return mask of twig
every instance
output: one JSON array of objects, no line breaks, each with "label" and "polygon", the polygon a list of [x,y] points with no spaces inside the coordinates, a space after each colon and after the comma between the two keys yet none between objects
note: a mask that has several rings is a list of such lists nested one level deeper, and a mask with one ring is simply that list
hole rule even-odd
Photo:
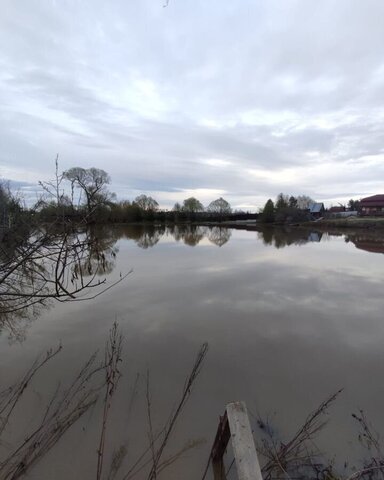
[{"label": "twig", "polygon": [[115,322],[110,332],[109,338],[106,345],[105,352],[105,392],[103,404],[103,411],[102,424],[98,450],[98,459],[96,476],[97,480],[100,480],[102,475],[104,455],[106,436],[106,431],[108,416],[111,405],[112,398],[116,390],[121,375],[117,365],[121,362],[122,336],[119,332],[117,323]]}]

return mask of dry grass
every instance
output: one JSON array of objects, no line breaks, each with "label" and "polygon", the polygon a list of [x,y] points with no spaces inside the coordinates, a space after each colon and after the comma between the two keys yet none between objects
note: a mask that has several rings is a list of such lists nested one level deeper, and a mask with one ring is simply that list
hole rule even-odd
[{"label": "dry grass", "polygon": [[[150,375],[147,371],[146,396],[148,423],[148,445],[138,458],[130,460],[131,466],[124,466],[127,459],[127,450],[124,445],[115,449],[111,464],[105,469],[105,455],[107,448],[111,450],[113,446],[107,436],[109,415],[115,393],[121,378],[119,365],[122,360],[122,346],[123,338],[115,322],[109,333],[104,352],[104,360],[100,362],[96,351],[86,362],[68,387],[64,390],[58,387],[49,400],[41,416],[30,431],[24,431],[22,442],[6,449],[2,440],[12,427],[12,421],[17,408],[23,408],[27,391],[34,388],[33,381],[42,371],[45,365],[56,357],[62,350],[61,345],[37,359],[20,380],[0,393],[0,480],[16,480],[29,472],[57,443],[60,439],[92,406],[101,401],[100,437],[95,440],[98,444],[95,460],[95,479],[126,480],[138,477],[155,480],[162,471],[181,458],[185,452],[198,445],[199,441],[191,441],[182,446],[177,452],[165,455],[172,434],[193,390],[194,384],[201,370],[208,348],[207,344],[202,345],[187,377],[180,398],[164,424],[158,431],[154,431],[152,421],[152,409],[150,389]],[[137,394],[138,375],[136,377],[131,397]],[[127,404],[127,408],[131,409],[132,399]]]}]

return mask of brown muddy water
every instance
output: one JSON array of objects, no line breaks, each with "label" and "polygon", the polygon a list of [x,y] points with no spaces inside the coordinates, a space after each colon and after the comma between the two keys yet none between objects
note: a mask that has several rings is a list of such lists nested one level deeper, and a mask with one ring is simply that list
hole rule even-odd
[{"label": "brown muddy water", "polygon": [[[169,447],[169,455],[187,442],[198,438],[202,442],[160,476],[169,479],[201,479],[218,423],[226,404],[235,400],[245,400],[258,438],[256,415],[268,418],[278,435],[287,439],[322,400],[340,388],[345,389],[330,411],[329,423],[316,442],[327,457],[335,458],[338,466],[348,459],[358,466],[363,454],[357,440],[358,428],[351,414],[361,407],[377,429],[384,433],[384,386],[382,380],[384,365],[384,240],[373,234],[346,232],[331,235],[317,232],[269,230],[260,232],[202,227],[165,229],[125,227],[102,230],[98,233],[116,254],[108,259],[108,283],[112,282],[132,269],[132,273],[122,282],[95,299],[83,302],[53,303],[25,324],[23,337],[16,340],[4,328],[0,336],[0,375],[2,390],[22,374],[38,354],[61,343],[64,349],[38,376],[11,426],[1,448],[11,451],[14,440],[23,437],[59,383],[69,382],[92,352],[103,347],[111,325],[116,319],[124,336],[122,377],[112,409],[107,434],[108,449],[105,463],[110,462],[112,450],[124,445],[127,452],[124,466],[134,463],[149,438],[145,409],[145,373],[149,370],[154,429],[161,427],[179,396],[187,373],[201,344],[208,341],[209,349],[203,369]],[[89,411],[30,472],[30,479],[95,479],[97,442],[100,426],[100,409],[98,405]],[[137,374],[136,394],[132,395]]]}]

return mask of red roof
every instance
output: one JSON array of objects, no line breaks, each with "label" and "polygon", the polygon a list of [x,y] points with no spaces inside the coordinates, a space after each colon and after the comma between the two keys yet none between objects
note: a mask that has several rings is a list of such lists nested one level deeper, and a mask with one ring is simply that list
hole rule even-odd
[{"label": "red roof", "polygon": [[361,201],[361,206],[371,207],[378,206],[384,206],[384,194],[377,194],[379,195],[374,195],[369,197],[363,198]]},{"label": "red roof", "polygon": [[339,206],[329,207],[329,212],[336,213],[344,212],[345,211],[345,207]]}]

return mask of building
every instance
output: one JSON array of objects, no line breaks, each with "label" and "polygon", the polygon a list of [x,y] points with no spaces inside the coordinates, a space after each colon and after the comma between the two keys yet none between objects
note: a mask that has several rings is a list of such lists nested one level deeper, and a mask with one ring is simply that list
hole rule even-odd
[{"label": "building", "polygon": [[346,210],[344,206],[332,206],[334,207],[330,207],[328,210],[329,213],[338,213],[345,212],[345,210]]},{"label": "building", "polygon": [[375,195],[361,199],[360,204],[361,214],[363,215],[384,216],[384,194],[379,194]]},{"label": "building", "polygon": [[323,217],[325,209],[323,203],[312,203],[309,207],[309,213],[315,218],[319,218]]}]

